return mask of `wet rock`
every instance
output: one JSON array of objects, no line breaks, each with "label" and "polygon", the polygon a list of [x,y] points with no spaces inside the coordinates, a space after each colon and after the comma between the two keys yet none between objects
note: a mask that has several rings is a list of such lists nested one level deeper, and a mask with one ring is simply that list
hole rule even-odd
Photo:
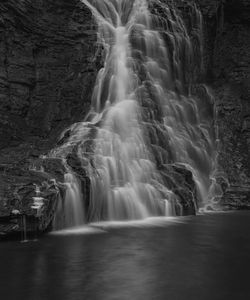
[{"label": "wet rock", "polygon": [[[34,222],[40,231],[45,230],[51,222],[56,204],[64,189],[61,184],[64,180],[65,169],[60,159],[42,159],[56,144],[61,132],[71,124],[84,118],[90,107],[92,91],[97,73],[102,63],[102,59],[97,42],[96,25],[88,8],[78,0],[48,0],[42,1],[3,0],[0,4],[0,225],[4,221],[5,226],[1,225],[0,232],[4,232],[4,228],[10,233],[20,230],[17,224],[12,225],[12,218],[17,221],[11,212],[18,209],[21,216],[27,217],[27,224]],[[37,217],[35,211],[31,208],[35,190],[35,184],[41,188],[41,196],[45,199],[41,217]]]},{"label": "wet rock", "polygon": [[[40,164],[44,169],[36,169],[33,164],[33,169],[22,167],[5,166],[5,172],[0,175],[0,184],[1,188],[0,193],[0,232],[5,233],[8,235],[18,234],[23,231],[22,219],[26,218],[26,232],[43,232],[48,228],[53,220],[54,215],[58,202],[63,197],[65,190],[64,186],[59,182],[63,180],[63,173],[60,174],[59,169],[64,172],[62,163],[57,160],[48,159],[48,161],[44,160],[37,163],[36,167]],[[35,203],[38,199],[42,203],[41,207],[36,208]],[[17,226],[12,226],[14,222]],[[46,173],[47,169],[50,173]]]},{"label": "wet rock", "polygon": [[162,176],[167,187],[176,195],[178,200],[176,204],[176,211],[177,215],[196,215],[196,208],[199,201],[198,197],[195,183],[192,174],[192,172],[188,170],[185,166],[178,164],[173,164],[171,165],[166,165],[162,166],[161,171]]},{"label": "wet rock", "polygon": [[[217,123],[220,142],[218,160],[220,169],[224,172],[228,182],[229,183],[221,202],[222,205],[231,206],[237,208],[237,202],[240,208],[247,207],[243,202],[247,203],[250,199],[246,194],[245,189],[250,187],[250,146],[249,141],[250,131],[248,123],[250,112],[250,37],[249,33],[250,17],[250,5],[249,1],[243,0],[238,1],[230,0],[225,1],[220,1],[217,12],[210,17],[210,21],[205,15],[206,22],[211,24],[210,28],[214,28],[214,42],[212,45],[209,31],[207,31],[206,45],[210,44],[210,48],[207,47],[206,54],[210,62],[210,80],[213,85],[217,115]],[[231,187],[239,187],[235,189]]]},{"label": "wet rock", "polygon": [[[20,215],[27,218],[28,227],[31,231],[34,226],[42,231],[48,227],[52,219],[56,203],[64,192],[63,186],[65,167],[60,159],[41,158],[55,146],[64,143],[69,136],[69,132],[58,142],[61,132],[70,125],[84,118],[90,107],[92,91],[97,73],[102,64],[102,48],[97,44],[96,25],[90,12],[79,0],[2,0],[0,4],[0,233],[21,232],[22,223],[13,211],[20,211]],[[195,3],[201,10],[203,17],[203,35],[204,45],[203,54],[204,68],[202,74],[196,71],[196,78],[202,83],[207,83],[213,87],[217,114],[217,122],[220,142],[218,162],[225,175],[223,186],[224,195],[221,204],[229,208],[248,208],[250,180],[249,152],[250,142],[250,55],[250,37],[249,33],[250,15],[250,4],[248,0],[155,0],[150,2],[152,12],[167,17],[166,3],[179,10],[195,39],[195,33],[192,29],[192,4]],[[166,165],[162,171],[166,184],[178,197],[184,214],[194,213],[197,197],[191,173],[180,165]],[[89,195],[90,182],[75,153],[71,153],[67,158],[68,164],[80,178],[85,195]],[[172,155],[168,150],[168,139],[160,138],[162,144],[152,143],[158,168],[163,167],[161,161],[161,152],[166,154],[164,161],[170,164]],[[39,219],[31,208],[35,190],[35,184],[39,186],[45,202],[43,216]],[[155,132],[148,130],[148,139],[153,142]],[[153,90],[146,86],[143,93],[151,93],[149,98],[153,96]],[[142,106],[153,105],[144,96]],[[161,118],[160,111],[154,106],[154,114]],[[86,144],[86,149],[92,149],[91,139]],[[141,70],[142,80],[146,76]]]},{"label": "wet rock", "polygon": [[[167,1],[170,5],[174,5],[181,13],[189,29],[190,17],[189,8],[194,2],[200,9],[203,16],[203,63],[204,65],[203,74],[197,77],[201,82],[212,86],[212,92],[215,99],[215,107],[217,115],[216,124],[218,128],[219,147],[218,164],[218,171],[223,173],[224,182],[227,182],[222,199],[221,204],[229,203],[232,199],[233,206],[237,208],[236,202],[242,208],[247,206],[240,204],[243,198],[245,199],[245,187],[250,188],[250,131],[249,127],[250,105],[250,39],[249,31],[250,19],[250,2],[247,0],[204,0],[188,1],[178,0],[171,4],[172,1]],[[159,0],[155,0],[153,5],[155,10],[164,15],[165,7],[164,1]],[[239,186],[236,193],[229,186]],[[250,197],[243,201],[250,201]],[[226,197],[229,199],[225,202]]]},{"label": "wet rock", "polygon": [[230,186],[226,191],[223,196],[221,200],[221,203],[225,209],[232,210],[240,210],[245,209],[249,210],[250,208],[250,200],[249,202],[250,196],[250,190],[249,186]]},{"label": "wet rock", "polygon": [[[59,183],[63,181],[63,176],[65,171],[61,160],[55,159],[42,159],[36,158],[42,149],[32,147],[28,144],[23,144],[18,147],[7,149],[1,153],[0,166],[0,231],[6,236],[17,235],[19,238],[23,229],[22,218],[26,217],[26,230],[29,232],[43,232],[49,225],[52,221],[54,212],[56,208],[57,203],[64,192],[64,187]],[[31,207],[34,206],[34,197],[37,197],[36,192],[37,187],[40,189],[39,196],[44,199],[42,208],[39,212]],[[31,151],[36,151],[36,155],[30,155]],[[19,211],[19,215],[12,212]]]}]

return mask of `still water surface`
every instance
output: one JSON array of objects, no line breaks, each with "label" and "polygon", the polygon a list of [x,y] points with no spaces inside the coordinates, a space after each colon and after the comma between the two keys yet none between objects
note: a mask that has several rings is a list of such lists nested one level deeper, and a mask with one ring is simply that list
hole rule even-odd
[{"label": "still water surface", "polygon": [[26,243],[14,242],[0,242],[0,299],[25,299],[38,300],[43,299],[80,300],[124,300],[151,300],[158,299],[181,300],[189,299],[194,300],[213,299],[250,299],[250,212],[237,212],[235,213],[221,213],[166,220],[161,219],[132,224],[102,224],[96,228],[95,224],[90,228],[86,228],[73,232],[63,232],[49,235],[37,241],[31,241]]}]

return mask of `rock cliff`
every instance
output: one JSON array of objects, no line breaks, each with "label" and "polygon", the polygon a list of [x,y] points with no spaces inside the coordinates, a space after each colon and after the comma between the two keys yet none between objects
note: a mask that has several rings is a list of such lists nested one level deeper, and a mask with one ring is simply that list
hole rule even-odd
[{"label": "rock cliff", "polygon": [[[54,185],[53,180],[63,181],[64,166],[57,160],[42,160],[38,158],[54,147],[62,130],[71,124],[83,119],[90,106],[92,90],[97,73],[102,63],[102,48],[97,42],[96,25],[90,11],[78,0],[2,0],[0,4],[0,216],[1,220],[0,231],[16,231],[21,230],[22,225],[16,215],[17,211],[26,215],[31,225],[35,223],[33,219],[38,217],[37,231],[42,231],[46,229],[53,218],[53,211],[59,198],[63,197],[64,187]],[[250,2],[246,0],[192,0],[202,11],[204,22],[204,73],[201,77],[201,82],[210,85],[213,89],[216,102],[218,132],[220,141],[218,177],[224,189],[224,195],[221,202],[224,206],[231,208],[250,207],[250,174],[249,161],[250,131]],[[36,185],[40,187],[40,197],[49,199],[44,208],[43,217],[36,216],[30,207],[36,196]],[[154,0],[154,4],[164,6],[167,1],[176,7],[188,21],[190,1],[180,0],[176,1]]]},{"label": "rock cliff", "polygon": [[250,118],[250,2],[247,0],[227,0],[225,1],[217,1],[216,9],[211,13],[204,12],[207,61],[207,80],[213,88],[216,101],[218,133],[219,133],[220,145],[218,161],[221,174],[221,180],[224,176],[225,188],[225,192],[221,204],[229,208],[250,208]]},{"label": "rock cliff", "polygon": [[92,90],[101,60],[101,49],[97,42],[96,25],[90,12],[80,1],[74,0],[12,0],[3,0],[0,4],[0,217],[3,223],[2,231],[7,228],[7,231],[17,231],[22,228],[18,221],[17,213],[25,214],[34,224],[35,210],[29,209],[34,201],[36,185],[42,187],[40,198],[49,199],[44,207],[43,218],[39,218],[39,230],[45,230],[52,219],[56,202],[63,192],[63,187],[58,189],[53,183],[53,179],[63,182],[63,167],[60,161],[54,160],[39,162],[38,156],[47,152],[52,149],[59,137],[62,130],[74,122],[82,120],[90,107]]}]

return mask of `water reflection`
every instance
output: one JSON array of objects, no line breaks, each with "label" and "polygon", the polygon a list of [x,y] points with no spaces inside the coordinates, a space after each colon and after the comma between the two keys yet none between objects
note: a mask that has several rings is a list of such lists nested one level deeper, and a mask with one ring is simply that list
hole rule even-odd
[{"label": "water reflection", "polygon": [[248,232],[250,222],[249,213],[237,213],[233,214],[215,214],[199,216],[185,219],[185,223],[171,223],[175,226],[163,226],[162,221],[159,226],[116,226],[108,224],[103,230],[98,229],[98,234],[53,235],[48,236],[36,242],[22,243],[10,242],[0,244],[1,270],[0,276],[1,294],[1,299],[71,299],[95,299],[99,300],[124,299],[148,300],[157,299],[163,300],[168,299],[247,299],[250,295],[247,272],[249,268],[250,248],[250,238]]}]

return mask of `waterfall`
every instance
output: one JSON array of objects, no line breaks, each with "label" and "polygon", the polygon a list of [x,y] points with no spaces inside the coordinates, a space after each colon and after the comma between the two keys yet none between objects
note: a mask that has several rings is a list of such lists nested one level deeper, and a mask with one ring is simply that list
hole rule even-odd
[{"label": "waterfall", "polygon": [[80,180],[76,176],[72,171],[68,168],[64,176],[64,182],[60,184],[64,187],[65,192],[64,199],[61,199],[57,206],[57,212],[56,212],[53,224],[53,228],[57,230],[64,228],[67,228],[79,226],[85,223],[85,216],[83,198]]},{"label": "waterfall", "polygon": [[77,226],[81,225],[84,221],[84,217],[83,204],[82,199],[81,186],[78,180],[74,175],[70,173],[66,173],[65,176],[66,193],[65,198],[65,209],[64,207],[65,215],[65,226],[68,227]]},{"label": "waterfall", "polygon": [[[93,93],[91,110],[83,122],[73,124],[69,130],[70,134],[64,144],[52,151],[54,156],[66,158],[69,153],[75,152],[90,181],[90,197],[88,207],[88,217],[89,221],[110,220],[126,220],[141,219],[152,216],[174,215],[178,204],[178,196],[165,185],[164,176],[168,176],[167,165],[176,164],[192,172],[196,184],[200,205],[208,203],[211,192],[216,190],[212,176],[216,167],[216,147],[213,121],[214,115],[212,99],[207,95],[205,86],[195,84],[202,68],[202,17],[196,6],[190,6],[192,10],[192,35],[190,35],[183,20],[176,11],[165,3],[164,8],[165,17],[150,13],[147,0],[81,0],[92,12],[98,25],[98,35],[105,57],[105,63],[98,75]],[[66,183],[68,187],[66,198],[73,202],[81,202],[79,190],[74,177],[66,175]],[[194,93],[194,89],[199,91]]]}]

